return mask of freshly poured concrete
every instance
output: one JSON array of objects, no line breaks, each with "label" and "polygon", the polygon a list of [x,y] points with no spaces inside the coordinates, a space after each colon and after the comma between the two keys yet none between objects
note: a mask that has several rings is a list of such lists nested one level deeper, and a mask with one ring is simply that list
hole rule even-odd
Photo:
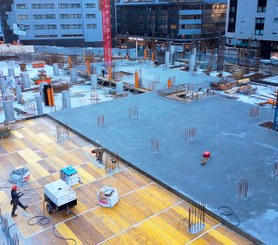
[{"label": "freshly poured concrete", "polygon": [[[189,103],[182,103],[162,97],[155,93],[148,93],[107,102],[60,111],[51,114],[51,116],[103,146],[113,152],[118,152],[122,158],[185,195],[198,202],[204,202],[210,210],[219,215],[217,207],[224,205],[232,208],[241,221],[240,228],[269,244],[277,244],[278,216],[278,198],[277,194],[278,178],[273,178],[274,163],[278,160],[278,132],[257,126],[264,122],[273,120],[274,110],[260,108],[259,117],[253,119],[249,115],[251,105],[217,96]],[[247,200],[238,199],[238,183],[243,178],[247,178],[249,182],[249,190]],[[189,142],[185,142],[185,128],[192,128],[196,126],[196,137]],[[202,153],[207,150],[211,151],[212,157],[205,166],[201,166]],[[157,154],[152,153],[151,144],[152,139],[159,139],[159,150]],[[129,118],[129,108],[138,105],[138,118]],[[98,126],[98,115],[105,115],[105,126]]]}]

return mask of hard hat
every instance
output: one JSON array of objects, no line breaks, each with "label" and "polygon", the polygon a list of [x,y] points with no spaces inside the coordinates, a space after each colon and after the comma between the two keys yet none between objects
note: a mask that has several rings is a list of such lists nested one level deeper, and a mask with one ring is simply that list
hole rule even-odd
[{"label": "hard hat", "polygon": [[15,184],[13,187],[12,185],[12,190],[16,190],[17,188],[17,186]]}]

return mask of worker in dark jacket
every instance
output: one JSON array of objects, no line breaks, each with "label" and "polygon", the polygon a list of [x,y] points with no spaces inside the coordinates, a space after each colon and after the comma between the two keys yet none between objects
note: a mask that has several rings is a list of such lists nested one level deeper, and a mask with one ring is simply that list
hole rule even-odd
[{"label": "worker in dark jacket", "polygon": [[15,212],[17,208],[18,205],[25,210],[27,209],[28,205],[24,206],[20,201],[19,199],[22,195],[23,197],[23,193],[19,192],[17,192],[17,186],[12,186],[11,195],[12,200],[11,201],[11,205],[13,206],[11,216],[16,218],[17,214],[15,214]]}]

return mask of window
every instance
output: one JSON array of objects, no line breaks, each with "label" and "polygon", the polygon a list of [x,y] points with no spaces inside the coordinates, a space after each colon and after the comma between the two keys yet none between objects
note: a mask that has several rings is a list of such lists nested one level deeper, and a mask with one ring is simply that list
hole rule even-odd
[{"label": "window", "polygon": [[37,30],[44,30],[45,29],[45,25],[34,25],[34,29]]},{"label": "window", "polygon": [[26,4],[16,4],[16,8],[19,9],[28,9],[28,5]]},{"label": "window", "polygon": [[95,8],[95,3],[87,3],[89,4],[85,4],[85,8]]},{"label": "window", "polygon": [[36,38],[50,38],[57,37],[57,35],[35,35]]},{"label": "window", "polygon": [[267,0],[258,0],[257,11],[258,12],[266,12],[266,10]]},{"label": "window", "polygon": [[7,4],[2,4],[2,6],[0,5],[2,9],[7,9]]},{"label": "window", "polygon": [[46,25],[46,29],[57,29],[57,26],[53,24],[49,24],[51,25]]},{"label": "window", "polygon": [[33,19],[44,19],[44,15],[35,14],[34,16],[33,14]]},{"label": "window", "polygon": [[86,14],[86,18],[91,19],[95,19],[96,18],[96,14]]},{"label": "window", "polygon": [[54,14],[46,14],[45,17],[45,19],[56,19],[56,15]]},{"label": "window", "polygon": [[182,15],[181,14],[180,19],[200,19],[203,17],[200,15]]},{"label": "window", "polygon": [[43,9],[43,4],[32,4],[31,7],[32,5],[32,9]]},{"label": "window", "polygon": [[60,19],[70,19],[71,17],[71,15],[69,14],[61,14],[59,15]]},{"label": "window", "polygon": [[255,23],[255,35],[263,35],[264,27],[264,20],[266,19],[262,18],[256,18]]},{"label": "window", "polygon": [[59,27],[61,27],[61,29],[71,29],[71,25],[69,24],[63,24]]},{"label": "window", "polygon": [[170,29],[174,30],[177,29],[176,25],[174,24],[173,23],[170,27]]},{"label": "window", "polygon": [[29,15],[18,15],[18,19],[21,20],[25,20],[29,19]]},{"label": "window", "polygon": [[73,14],[70,16],[74,19],[80,19],[81,18],[81,14]]},{"label": "window", "polygon": [[59,4],[58,7],[62,9],[66,9],[69,8],[69,4]]},{"label": "window", "polygon": [[54,9],[54,4],[44,4],[44,8],[47,9]]},{"label": "window", "polygon": [[82,29],[82,24],[72,24],[72,27],[70,28],[75,29]]},{"label": "window", "polygon": [[97,27],[97,25],[95,24],[87,24],[86,27],[88,29],[96,29]]},{"label": "window", "polygon": [[59,27],[61,27],[61,29],[82,29],[82,24],[63,24]]},{"label": "window", "polygon": [[30,30],[31,29],[30,25],[21,25],[24,26],[25,30]]},{"label": "window", "polygon": [[80,8],[81,7],[80,4],[70,4],[70,8]]},{"label": "window", "polygon": [[278,18],[274,18],[274,23],[278,23]]},{"label": "window", "polygon": [[83,37],[83,34],[62,34],[64,35],[60,35],[63,37]]},{"label": "window", "polygon": [[184,25],[180,25],[180,29],[200,29],[201,27],[201,25],[199,24],[182,24]]}]

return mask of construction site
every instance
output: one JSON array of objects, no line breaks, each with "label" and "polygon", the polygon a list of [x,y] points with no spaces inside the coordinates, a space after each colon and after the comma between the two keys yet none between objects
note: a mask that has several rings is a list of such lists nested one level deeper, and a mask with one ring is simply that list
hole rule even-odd
[{"label": "construction site", "polygon": [[[40,244],[266,244],[277,244],[278,212],[277,182],[278,176],[277,105],[278,65],[266,63],[250,56],[251,49],[239,50],[224,48],[204,53],[198,52],[195,46],[187,53],[174,46],[170,46],[163,52],[133,49],[39,47],[1,44],[0,68],[1,90],[0,106],[0,156],[1,168],[0,181],[1,225],[0,240],[2,244]],[[10,190],[15,184],[24,195],[20,200],[29,207],[25,210],[18,208],[16,217],[11,217]]]}]

